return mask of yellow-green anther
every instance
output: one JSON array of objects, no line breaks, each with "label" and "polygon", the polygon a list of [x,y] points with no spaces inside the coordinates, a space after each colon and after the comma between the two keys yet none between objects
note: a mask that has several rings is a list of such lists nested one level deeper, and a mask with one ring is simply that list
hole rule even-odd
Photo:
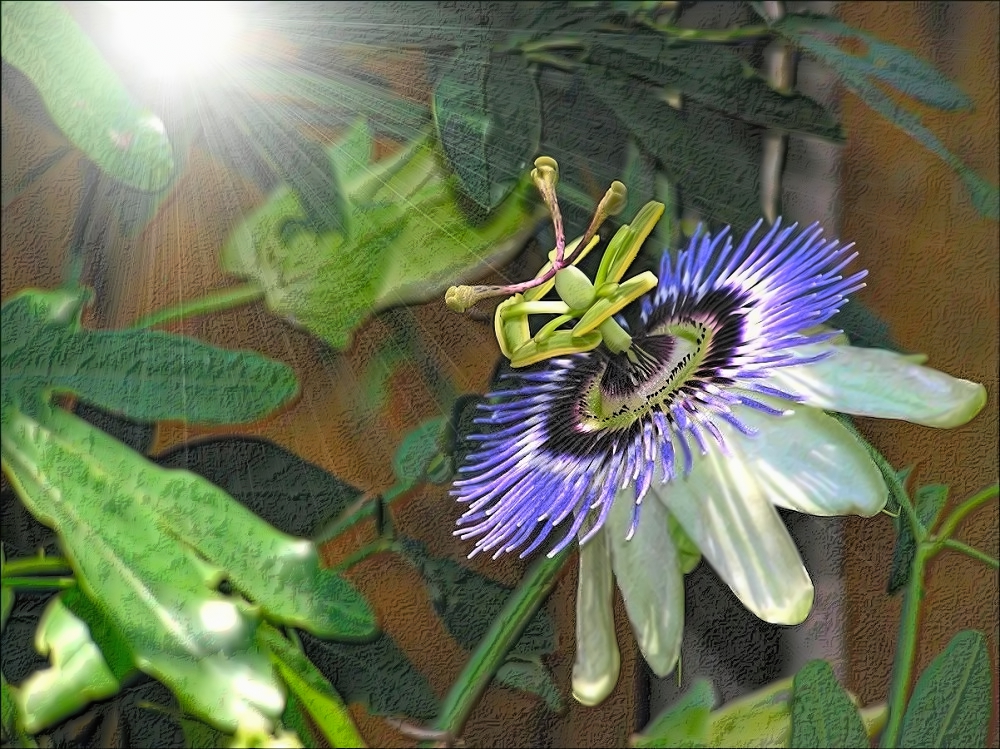
[{"label": "yellow-green anther", "polygon": [[580,310],[588,308],[596,298],[596,292],[589,278],[577,266],[569,266],[558,271],[555,275],[555,288],[558,295],[570,308]]},{"label": "yellow-green anther", "polygon": [[611,185],[601,202],[598,211],[603,207],[605,216],[614,216],[619,214],[625,208],[627,201],[627,188],[622,182],[615,180]]},{"label": "yellow-green anther", "polygon": [[534,163],[535,167],[531,173],[532,180],[537,184],[541,182],[547,183],[550,187],[554,189],[558,182],[558,165],[556,161],[550,157],[542,156],[536,159]]},{"label": "yellow-green anther", "polygon": [[526,315],[513,315],[507,320],[505,312],[508,308],[513,307],[523,302],[523,297],[519,294],[515,294],[501,303],[497,308],[494,317],[495,333],[502,352],[508,359],[513,359],[516,350],[530,340],[530,328]]},{"label": "yellow-green anther", "polygon": [[643,243],[655,227],[665,209],[664,204],[650,200],[636,215],[631,224],[621,227],[609,244],[595,278],[595,282],[598,286],[607,281],[615,282],[620,281],[640,250]]},{"label": "yellow-green anther", "polygon": [[621,284],[615,294],[608,298],[600,298],[588,309],[574,329],[574,335],[581,335],[599,328],[604,321],[656,286],[657,278],[653,273],[646,271]]},{"label": "yellow-green anther", "polygon": [[477,300],[477,295],[475,289],[470,286],[452,286],[446,291],[445,300],[447,306],[454,311],[459,312],[464,312],[473,306]]},{"label": "yellow-green anther", "polygon": [[530,341],[516,351],[511,360],[511,366],[515,368],[527,366],[553,357],[589,351],[600,345],[602,340],[601,334],[596,331],[581,337],[573,337],[570,330],[560,330],[544,342]]},{"label": "yellow-green anther", "polygon": [[502,310],[497,310],[502,316],[505,321],[517,316],[525,316],[533,314],[554,314],[559,315],[564,314],[569,311],[569,307],[564,301],[523,301],[518,303],[501,305]]},{"label": "yellow-green anther", "polygon": [[599,328],[599,333],[604,343],[611,352],[616,353],[620,353],[627,350],[630,346],[632,341],[631,337],[621,326],[617,321],[609,317],[602,322]]},{"label": "yellow-green anther", "polygon": [[554,334],[565,324],[575,319],[573,314],[563,314],[555,318],[538,330],[533,339],[539,343],[543,343]]},{"label": "yellow-green anther", "polygon": [[606,282],[596,288],[597,298],[610,298],[616,294],[619,288],[619,284],[614,282]]}]

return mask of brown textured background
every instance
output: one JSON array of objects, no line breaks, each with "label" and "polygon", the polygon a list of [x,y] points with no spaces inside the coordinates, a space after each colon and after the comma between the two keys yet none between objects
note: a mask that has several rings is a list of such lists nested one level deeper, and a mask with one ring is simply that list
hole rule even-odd
[{"label": "brown textured background", "polygon": [[[963,186],[946,165],[850,95],[845,96],[843,114],[848,133],[841,183],[843,236],[856,240],[870,273],[862,299],[890,322],[897,341],[907,350],[930,354],[930,365],[954,375],[983,383],[989,393],[986,408],[972,423],[960,429],[941,431],[893,422],[861,421],[862,429],[896,467],[917,463],[920,482],[950,484],[950,507],[998,478],[998,331],[1000,327],[1000,247],[997,224],[975,214]],[[925,57],[971,96],[977,111],[957,116],[918,109],[925,122],[958,157],[984,178],[997,183],[1000,123],[997,82],[1000,4],[992,2],[944,3],[841,2],[837,11],[843,21]],[[847,642],[849,661],[849,687],[867,702],[881,700],[887,691],[901,599],[884,596],[886,560],[892,553],[892,535],[887,520],[868,522],[849,521],[846,525]],[[972,628],[986,633],[993,669],[998,665],[998,574],[959,554],[944,552],[931,565],[917,662],[918,674],[959,630]],[[994,556],[998,555],[998,514],[996,501],[967,520],[957,537]],[[996,679],[990,745],[997,746]]]},{"label": "brown textured background", "polygon": [[[950,483],[954,502],[998,478],[998,226],[975,215],[957,178],[935,157],[846,93],[842,110],[848,134],[841,180],[843,208],[842,237],[856,241],[871,275],[861,298],[887,320],[903,348],[930,354],[933,367],[986,384],[990,401],[982,415],[965,428],[944,432],[893,422],[862,421],[863,430],[897,466],[918,462],[921,481]],[[225,431],[268,437],[368,492],[383,491],[393,483],[389,460],[405,433],[439,411],[431,389],[416,367],[405,368],[392,379],[392,395],[376,415],[358,408],[357,382],[388,329],[386,317],[368,323],[345,354],[329,358],[315,341],[273,317],[259,304],[239,310],[190,320],[170,328],[228,348],[252,348],[293,365],[300,380],[303,396],[279,415],[261,423]],[[204,152],[195,150],[184,179],[157,217],[135,242],[110,233],[104,243],[108,285],[91,312],[91,326],[124,326],[143,313],[233,283],[218,271],[216,256],[230,226],[266,196]],[[998,177],[998,3],[843,3],[837,12],[846,22],[929,58],[975,99],[975,114],[947,115],[924,112],[926,122],[961,159],[994,184]],[[595,710],[572,705],[565,716],[551,716],[537,698],[493,687],[466,728],[469,746],[622,745],[641,713],[635,646],[619,604],[618,618],[623,654],[622,678],[612,698]],[[869,703],[885,699],[900,603],[883,592],[894,540],[888,518],[847,523],[846,576],[850,688]],[[70,152],[3,211],[2,298],[28,287],[50,288],[62,282],[63,258],[81,194],[79,156]],[[353,578],[372,599],[382,623],[442,697],[468,657],[443,631],[414,572],[387,554],[356,567]],[[946,553],[932,567],[918,667],[922,669],[959,629],[976,628],[986,632],[993,665],[998,663],[997,575],[958,555]],[[411,310],[429,356],[465,391],[483,391],[492,367],[492,328],[453,315],[436,302]],[[400,528],[431,544],[432,551],[462,560],[468,548],[447,535],[459,511],[441,490],[421,488],[393,506]],[[5,189],[66,143],[33,127],[5,94],[3,104]],[[571,563],[548,605],[558,624],[558,652],[547,661],[567,696],[573,649],[575,570]],[[995,503],[966,522],[960,538],[991,554],[998,554],[997,507]],[[401,746],[409,744],[383,723],[353,710],[372,745]],[[513,586],[524,568],[517,562],[476,561],[475,568]],[[211,431],[172,425],[158,431],[157,451]],[[395,79],[420,88],[419,71],[409,59],[397,67]],[[327,548],[326,557],[332,563],[350,549]]]}]

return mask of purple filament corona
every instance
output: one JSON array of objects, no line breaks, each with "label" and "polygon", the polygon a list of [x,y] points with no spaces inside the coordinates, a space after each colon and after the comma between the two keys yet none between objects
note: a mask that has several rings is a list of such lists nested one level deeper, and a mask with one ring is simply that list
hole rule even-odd
[{"label": "purple filament corona", "polygon": [[[845,276],[841,272],[856,256],[848,245],[825,239],[816,224],[797,231],[797,225],[782,228],[780,219],[756,242],[761,221],[734,246],[727,227],[713,236],[699,230],[684,251],[662,257],[658,286],[641,300],[641,314],[628,352],[614,354],[602,345],[593,351],[548,360],[503,376],[504,388],[491,393],[474,420],[483,430],[469,437],[473,447],[460,469],[451,494],[468,507],[455,534],[477,542],[472,554],[493,550],[495,556],[520,549],[522,558],[540,546],[559,525],[567,529],[550,555],[560,551],[588,524],[584,539],[601,527],[617,493],[631,488],[634,493],[633,531],[642,502],[657,472],[664,483],[690,471],[697,454],[727,447],[716,424],[724,421],[751,438],[752,432],[731,409],[735,404],[778,416],[784,413],[762,401],[758,395],[797,401],[796,395],[767,386],[768,373],[777,367],[816,361],[796,354],[792,348],[829,339],[832,332],[802,333],[834,316],[849,294],[863,287],[864,271]],[[613,414],[592,413],[594,401],[622,404]]]}]

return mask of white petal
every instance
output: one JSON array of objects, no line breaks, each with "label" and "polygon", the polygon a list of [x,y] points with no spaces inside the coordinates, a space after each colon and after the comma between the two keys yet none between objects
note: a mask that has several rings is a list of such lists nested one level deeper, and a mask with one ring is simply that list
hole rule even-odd
[{"label": "white petal", "polygon": [[795,546],[775,509],[740,452],[740,440],[732,439],[728,441],[731,455],[725,456],[714,444],[705,455],[697,455],[690,474],[662,485],[655,479],[651,489],[678,521],[720,576],[749,610],[765,621],[788,625],[801,623],[811,610],[814,594],[813,587]]},{"label": "white petal", "polygon": [[643,656],[657,676],[665,677],[673,670],[679,657],[683,629],[684,591],[677,553],[668,530],[669,517],[661,503],[653,499],[643,503],[635,535],[626,541],[631,524],[635,493],[634,488],[630,487],[617,496],[607,518],[603,532],[610,547],[612,564],[618,586],[622,593],[628,616]]},{"label": "white petal", "polygon": [[600,530],[580,548],[578,590],[576,604],[576,657],[572,672],[572,692],[577,701],[588,706],[598,705],[612,692],[619,678],[620,660],[612,607],[614,586],[612,569],[604,531]]},{"label": "white petal", "polygon": [[804,397],[809,405],[855,415],[904,420],[927,426],[945,428],[959,426],[971,420],[983,407],[986,401],[986,390],[981,384],[950,376],[921,364],[927,358],[919,355],[907,356],[884,350],[826,343],[797,347],[794,352],[803,356],[812,356],[825,351],[833,352],[827,358],[814,363],[775,368],[768,380],[769,384],[786,392]]},{"label": "white petal", "polygon": [[776,408],[794,409],[793,413],[782,416],[772,416],[750,408],[735,408],[734,413],[744,423],[759,430],[755,436],[744,436],[725,423],[718,425],[728,444],[738,446],[740,455],[766,498],[778,506],[813,515],[824,516],[855,514],[869,517],[883,510],[888,497],[888,491],[881,474],[861,445],[838,421],[815,408],[754,395],[754,397]]}]

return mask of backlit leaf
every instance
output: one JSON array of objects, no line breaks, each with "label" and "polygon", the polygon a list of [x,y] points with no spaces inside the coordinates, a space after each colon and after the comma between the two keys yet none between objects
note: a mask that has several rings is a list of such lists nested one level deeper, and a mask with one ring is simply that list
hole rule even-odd
[{"label": "backlit leaf", "polygon": [[3,2],[0,6],[0,26],[3,59],[26,74],[38,89],[52,118],[66,136],[104,171],[131,186],[148,191],[160,190],[168,185],[174,170],[173,153],[160,118],[135,106],[121,82],[94,45],[82,32],[59,2]]}]

